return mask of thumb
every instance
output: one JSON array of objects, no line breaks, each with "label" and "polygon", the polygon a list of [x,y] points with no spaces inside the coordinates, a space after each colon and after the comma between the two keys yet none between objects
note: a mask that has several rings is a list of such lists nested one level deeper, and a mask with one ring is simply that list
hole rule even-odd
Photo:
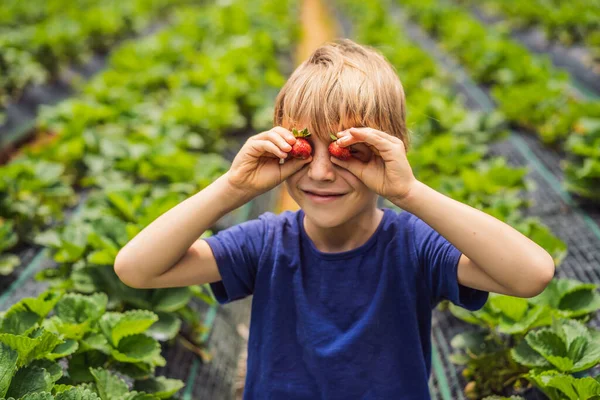
[{"label": "thumb", "polygon": [[290,158],[286,159],[284,163],[281,166],[281,177],[283,181],[293,174],[301,169],[303,166],[312,161],[312,156],[307,159],[294,158]]}]

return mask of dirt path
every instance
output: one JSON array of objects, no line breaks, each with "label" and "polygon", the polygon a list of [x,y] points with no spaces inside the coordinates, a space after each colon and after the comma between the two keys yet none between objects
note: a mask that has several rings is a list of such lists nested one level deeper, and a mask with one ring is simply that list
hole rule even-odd
[{"label": "dirt path", "polygon": [[[298,65],[308,58],[314,50],[324,43],[337,37],[337,32],[340,31],[334,17],[331,14],[329,10],[325,5],[325,0],[303,0],[301,3],[301,10],[299,18],[299,22],[303,28],[299,45],[297,48],[295,58],[295,64]],[[295,201],[290,197],[283,183],[280,190],[278,209],[275,211],[280,212],[287,210],[297,210],[299,207]]]}]

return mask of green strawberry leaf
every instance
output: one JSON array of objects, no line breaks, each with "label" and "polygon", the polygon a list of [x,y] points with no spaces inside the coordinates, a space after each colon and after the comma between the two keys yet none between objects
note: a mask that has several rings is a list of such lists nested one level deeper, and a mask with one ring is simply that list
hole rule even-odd
[{"label": "green strawberry leaf", "polygon": [[120,340],[124,337],[145,332],[150,326],[158,320],[158,316],[154,312],[143,310],[134,310],[123,313],[112,313],[114,312],[105,313],[100,320],[100,327],[113,346],[118,347]]},{"label": "green strawberry leaf", "polygon": [[89,368],[90,372],[94,378],[101,400],[110,400],[123,399],[129,391],[127,384],[121,379],[104,369],[98,368]]},{"label": "green strawberry leaf", "polygon": [[13,349],[4,343],[0,343],[0,398],[3,398],[8,390],[10,384],[17,367],[18,353]]},{"label": "green strawberry leaf", "polygon": [[81,324],[90,321],[94,321],[100,318],[106,309],[108,298],[105,293],[96,293],[92,295],[86,295],[70,293],[63,296],[63,297],[56,305],[55,311],[57,316],[63,321],[70,324]]},{"label": "green strawberry leaf", "polygon": [[522,340],[515,348],[511,349],[511,355],[514,360],[518,363],[532,368],[536,367],[543,368],[551,368],[552,364],[546,360],[543,356],[529,346],[525,340]]},{"label": "green strawberry leaf", "polygon": [[74,353],[78,350],[79,344],[76,340],[70,339],[66,339],[64,343],[58,345],[53,349],[51,353],[45,357],[52,360],[65,357]]},{"label": "green strawberry leaf", "polygon": [[55,396],[55,400],[100,400],[100,397],[94,392],[89,389],[85,389],[80,387],[70,387],[69,389],[62,391]]},{"label": "green strawberry leaf", "polygon": [[152,394],[157,397],[162,399],[166,399],[172,396],[185,386],[181,380],[174,379],[170,379],[160,376],[158,377],[154,377],[144,380],[136,380],[134,384],[134,389]]},{"label": "green strawberry leaf", "polygon": [[23,366],[35,359],[43,358],[48,354],[59,344],[63,342],[59,337],[52,333],[40,328],[39,330],[33,332],[37,337],[30,337],[7,334],[0,334],[0,342],[5,344],[16,350],[19,356],[18,358],[17,367]]},{"label": "green strawberry leaf", "polygon": [[125,337],[121,340],[117,349],[112,351],[112,356],[118,361],[125,363],[153,362],[156,356],[159,355],[161,350],[160,345],[156,340],[143,334],[138,334]]},{"label": "green strawberry leaf", "polygon": [[50,392],[51,389],[54,383],[52,376],[46,369],[35,366],[29,366],[21,368],[17,371],[13,378],[10,386],[6,394],[6,397],[13,397],[18,399],[30,393],[43,392]]},{"label": "green strawberry leaf", "polygon": [[192,297],[192,291],[186,287],[182,287],[180,288],[156,289],[153,294],[151,299],[152,305],[152,309],[155,311],[170,312],[174,312],[188,304]]},{"label": "green strawberry leaf", "polygon": [[152,325],[146,332],[150,336],[157,340],[162,341],[173,339],[178,333],[180,329],[181,325],[181,320],[173,313],[156,312],[159,318],[159,320]]}]

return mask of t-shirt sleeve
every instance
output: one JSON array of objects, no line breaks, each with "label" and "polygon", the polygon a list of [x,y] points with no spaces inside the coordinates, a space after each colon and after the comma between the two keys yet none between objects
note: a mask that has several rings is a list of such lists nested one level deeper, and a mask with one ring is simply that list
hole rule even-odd
[{"label": "t-shirt sleeve", "polygon": [[442,300],[446,299],[459,306],[472,311],[480,309],[487,300],[489,293],[462,285],[458,281],[457,270],[461,252],[440,234],[420,219],[415,218],[414,227],[414,245],[420,263],[424,271],[431,294],[432,308]]},{"label": "t-shirt sleeve", "polygon": [[212,291],[219,303],[223,304],[246,297],[253,293],[260,255],[263,250],[266,231],[267,218],[263,215],[256,219],[244,222],[221,231],[214,235],[205,239],[211,248],[217,264],[222,280],[210,284]]}]

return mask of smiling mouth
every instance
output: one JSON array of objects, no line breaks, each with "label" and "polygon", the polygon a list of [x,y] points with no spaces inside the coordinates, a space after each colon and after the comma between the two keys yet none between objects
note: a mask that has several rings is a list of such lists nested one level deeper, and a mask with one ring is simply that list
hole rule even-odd
[{"label": "smiling mouth", "polygon": [[313,192],[307,191],[303,191],[307,196],[313,200],[318,201],[328,201],[337,199],[342,197],[346,195],[346,193],[338,194],[318,194]]}]

